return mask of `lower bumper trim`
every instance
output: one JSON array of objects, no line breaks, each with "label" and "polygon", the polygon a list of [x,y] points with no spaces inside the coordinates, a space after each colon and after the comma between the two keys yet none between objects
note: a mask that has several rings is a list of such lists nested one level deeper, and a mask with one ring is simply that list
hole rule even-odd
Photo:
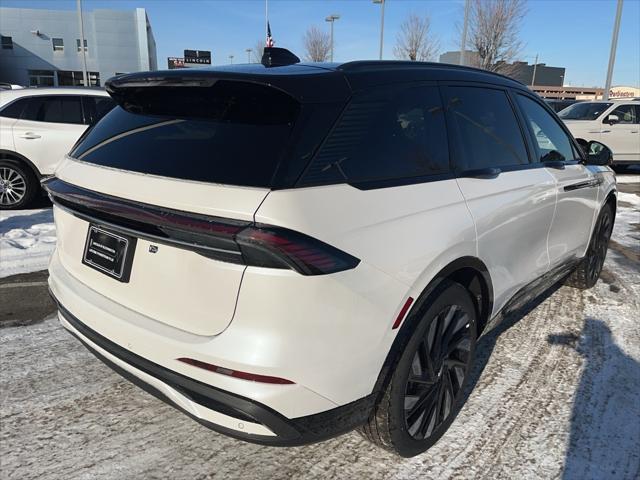
[{"label": "lower bumper trim", "polygon": [[276,446],[296,446],[322,441],[347,432],[365,423],[375,402],[376,395],[372,394],[348,404],[317,414],[289,419],[267,406],[249,399],[214,387],[185,376],[154,363],[125,349],[99,334],[83,323],[69,311],[52,295],[58,306],[59,311],[66,321],[88,340],[123,362],[159,380],[201,406],[240,420],[262,424],[273,432],[274,436],[257,435],[230,429],[195,416],[170,400],[158,389],[108,359],[79,336],[74,334],[91,353],[117,373],[144,390],[184,413],[201,424],[217,432],[242,440],[255,443]]}]

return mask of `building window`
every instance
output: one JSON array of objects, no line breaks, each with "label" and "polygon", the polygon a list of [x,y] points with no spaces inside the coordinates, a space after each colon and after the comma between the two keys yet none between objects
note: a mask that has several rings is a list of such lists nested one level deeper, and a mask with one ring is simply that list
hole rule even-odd
[{"label": "building window", "polygon": [[[81,52],[81,43],[80,39],[76,39],[77,51],[80,52]],[[87,45],[87,41],[88,40],[84,39],[84,51],[87,52],[88,50]]]},{"label": "building window", "polygon": [[63,51],[64,49],[64,43],[62,38],[52,38],[52,41],[53,51]]},{"label": "building window", "polygon": [[28,70],[29,78],[29,86],[54,86],[54,71],[44,70]]},{"label": "building window", "polygon": [[[61,70],[57,72],[58,78],[58,86],[83,86],[84,84],[82,71],[61,71]],[[99,72],[87,72],[89,77],[89,82],[90,86],[100,86],[100,77]]]},{"label": "building window", "polygon": [[0,40],[1,48],[4,49],[13,49],[13,44],[12,37],[10,36],[0,36]]}]

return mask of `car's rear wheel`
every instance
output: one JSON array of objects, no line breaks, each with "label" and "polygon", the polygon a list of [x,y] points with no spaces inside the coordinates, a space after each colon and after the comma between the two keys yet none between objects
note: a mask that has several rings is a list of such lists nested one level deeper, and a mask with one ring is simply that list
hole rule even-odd
[{"label": "car's rear wheel", "polygon": [[39,186],[36,177],[30,169],[17,162],[9,160],[0,160],[0,209],[18,209],[23,208],[29,205],[37,193]]},{"label": "car's rear wheel", "polygon": [[608,249],[608,245],[614,225],[614,211],[612,205],[608,204],[603,207],[600,213],[595,227],[592,236],[587,253],[567,280],[565,284],[581,289],[588,289],[594,286],[598,280],[603,267]]},{"label": "car's rear wheel", "polygon": [[369,418],[368,423],[361,428],[361,432],[367,439],[384,448],[405,457],[414,456],[426,450],[440,438],[454,420],[464,400],[464,393],[474,356],[476,340],[476,318],[475,307],[470,293],[460,284],[446,281],[436,291],[431,302],[423,306],[417,314],[421,317],[398,362],[385,392]]}]

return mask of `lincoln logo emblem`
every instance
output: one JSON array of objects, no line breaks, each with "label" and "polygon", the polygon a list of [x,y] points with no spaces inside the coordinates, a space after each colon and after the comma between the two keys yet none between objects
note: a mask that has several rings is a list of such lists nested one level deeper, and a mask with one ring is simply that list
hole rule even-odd
[{"label": "lincoln logo emblem", "polygon": [[158,250],[158,246],[154,245],[149,245],[149,252],[152,253],[156,253]]}]

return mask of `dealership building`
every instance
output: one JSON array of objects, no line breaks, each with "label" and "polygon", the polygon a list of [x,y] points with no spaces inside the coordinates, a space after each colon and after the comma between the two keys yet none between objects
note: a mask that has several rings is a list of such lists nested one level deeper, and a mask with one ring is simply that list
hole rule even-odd
[{"label": "dealership building", "polygon": [[157,69],[156,45],[150,23],[145,9],[125,10],[97,10],[83,12],[84,45],[81,45],[79,19],[76,10],[58,10],[11,8],[0,7],[0,82],[31,86],[64,86],[83,85],[83,50],[86,57],[86,63],[91,85],[102,86],[106,80],[116,74]]}]

